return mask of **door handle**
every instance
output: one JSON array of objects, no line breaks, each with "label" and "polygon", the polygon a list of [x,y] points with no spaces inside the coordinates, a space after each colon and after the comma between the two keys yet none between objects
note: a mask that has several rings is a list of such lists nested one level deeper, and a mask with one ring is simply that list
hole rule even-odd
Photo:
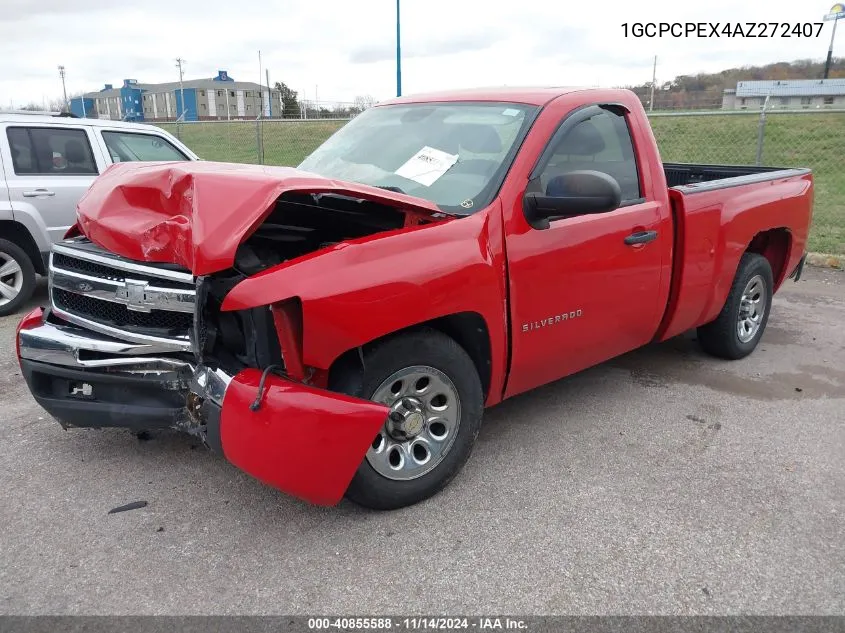
[{"label": "door handle", "polygon": [[22,194],[23,197],[31,198],[36,197],[50,197],[55,196],[55,192],[45,189],[38,189],[31,191],[24,191]]},{"label": "door handle", "polygon": [[656,239],[658,235],[658,231],[638,231],[624,238],[625,245],[635,245],[648,243]]}]

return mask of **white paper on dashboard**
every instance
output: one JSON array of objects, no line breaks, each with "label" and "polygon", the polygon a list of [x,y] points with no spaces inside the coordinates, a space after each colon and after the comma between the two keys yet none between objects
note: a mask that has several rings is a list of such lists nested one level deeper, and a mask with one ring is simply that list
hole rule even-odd
[{"label": "white paper on dashboard", "polygon": [[448,171],[458,161],[458,156],[425,146],[394,172],[397,175],[417,182],[425,186],[430,186]]}]

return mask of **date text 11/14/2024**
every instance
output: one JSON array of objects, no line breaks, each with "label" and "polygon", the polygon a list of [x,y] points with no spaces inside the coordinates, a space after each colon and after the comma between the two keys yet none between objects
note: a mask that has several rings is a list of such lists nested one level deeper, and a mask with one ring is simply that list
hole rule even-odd
[{"label": "date text 11/14/2024", "polygon": [[400,618],[378,617],[353,617],[349,618],[337,617],[323,617],[319,618],[309,618],[307,624],[309,630],[436,630],[519,630],[526,631],[529,625],[522,619],[506,617],[456,617],[452,618],[442,617],[416,617]]}]

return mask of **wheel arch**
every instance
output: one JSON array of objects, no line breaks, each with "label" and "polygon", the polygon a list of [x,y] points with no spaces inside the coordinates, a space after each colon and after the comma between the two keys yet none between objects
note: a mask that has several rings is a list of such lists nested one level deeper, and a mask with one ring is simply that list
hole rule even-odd
[{"label": "wheel arch", "polygon": [[0,238],[6,239],[18,245],[29,257],[32,263],[36,273],[43,275],[47,273],[44,260],[33,237],[24,225],[19,222],[12,220],[0,220]]},{"label": "wheel arch", "polygon": [[773,290],[777,290],[783,282],[788,272],[786,268],[791,254],[793,238],[792,233],[786,227],[779,227],[758,232],[752,239],[744,252],[749,253],[754,253],[764,256],[770,264],[773,278]]},{"label": "wheel arch", "polygon": [[431,319],[382,335],[355,348],[345,351],[332,362],[328,370],[329,385],[340,371],[360,366],[362,354],[370,347],[385,340],[405,333],[427,329],[436,330],[452,338],[469,356],[478,372],[486,402],[490,392],[492,373],[492,349],[489,328],[483,316],[476,312],[460,312]]}]

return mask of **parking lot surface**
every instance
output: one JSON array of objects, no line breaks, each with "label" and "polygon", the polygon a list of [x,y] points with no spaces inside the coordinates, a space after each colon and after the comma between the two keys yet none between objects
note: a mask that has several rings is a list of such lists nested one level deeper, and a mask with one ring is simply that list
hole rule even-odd
[{"label": "parking lot surface", "polygon": [[[660,345],[653,345],[490,409],[470,463],[444,492],[417,506],[389,513],[368,512],[346,502],[335,508],[314,508],[261,485],[185,435],[159,434],[143,442],[126,431],[63,430],[30,398],[14,357],[15,316],[0,319],[2,418],[0,425],[0,526],[0,612],[8,614],[576,614],[845,614],[845,273],[809,268],[800,284],[789,281],[776,298],[768,328],[755,354],[739,362],[710,359],[698,349],[692,333]],[[147,507],[110,515],[109,509],[143,499]],[[43,287],[32,305],[46,301]]]}]

